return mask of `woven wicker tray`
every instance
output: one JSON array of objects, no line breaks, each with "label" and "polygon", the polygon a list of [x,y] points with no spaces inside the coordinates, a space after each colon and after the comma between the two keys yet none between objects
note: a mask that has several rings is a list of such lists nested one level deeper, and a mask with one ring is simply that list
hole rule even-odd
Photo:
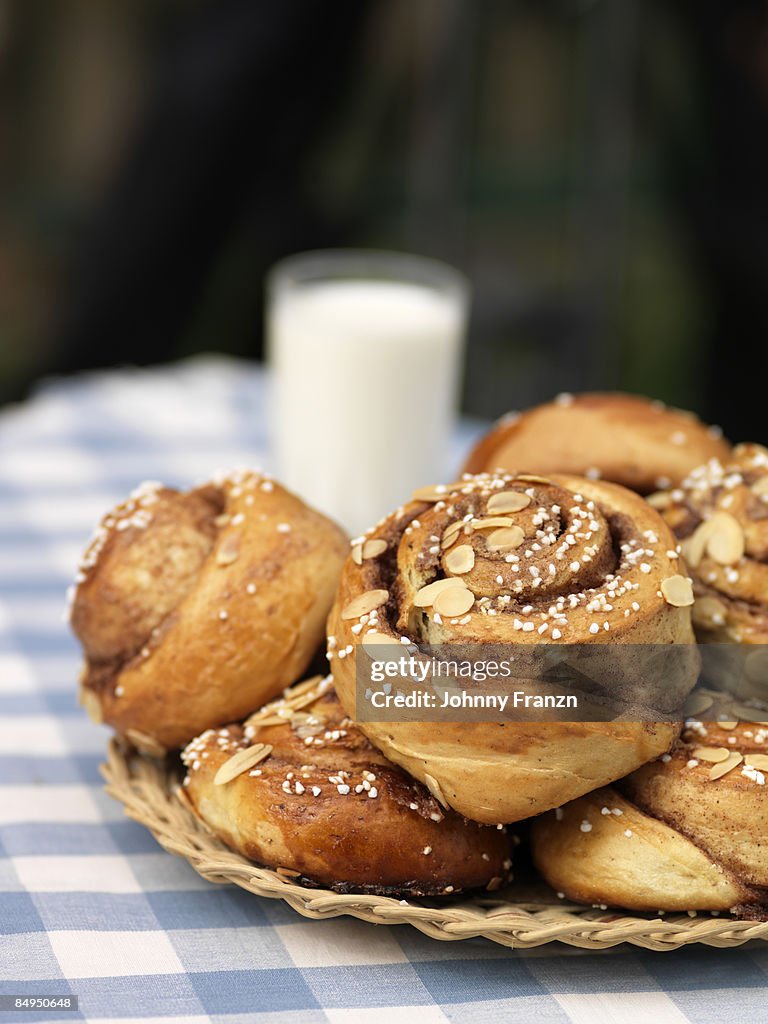
[{"label": "woven wicker tray", "polygon": [[409,924],[435,939],[452,940],[481,936],[506,947],[529,948],[556,941],[587,949],[604,949],[624,942],[654,950],[670,950],[697,942],[718,947],[733,947],[755,939],[768,940],[768,922],[759,923],[726,917],[667,915],[662,918],[593,910],[559,901],[542,885],[528,891],[517,886],[488,898],[474,897],[448,903],[425,900],[403,903],[393,898],[363,895],[341,895],[328,890],[305,888],[275,871],[254,865],[210,835],[175,795],[179,780],[174,765],[126,752],[113,739],[102,771],[108,793],[123,804],[127,815],[147,827],[165,851],[184,857],[203,878],[214,883],[231,883],[259,896],[282,899],[306,918],[323,919],[347,915],[377,924]]}]

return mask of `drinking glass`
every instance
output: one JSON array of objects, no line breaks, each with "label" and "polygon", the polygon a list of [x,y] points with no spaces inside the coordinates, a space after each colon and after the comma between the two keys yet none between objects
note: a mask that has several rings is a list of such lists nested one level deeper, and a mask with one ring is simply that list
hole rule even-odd
[{"label": "drinking glass", "polygon": [[313,505],[333,517],[354,534],[366,529],[408,499],[414,488],[440,481],[445,471],[457,403],[470,291],[464,275],[444,263],[416,256],[382,251],[327,250],[295,255],[274,266],[267,279],[267,340],[273,380],[273,438],[281,480]]}]

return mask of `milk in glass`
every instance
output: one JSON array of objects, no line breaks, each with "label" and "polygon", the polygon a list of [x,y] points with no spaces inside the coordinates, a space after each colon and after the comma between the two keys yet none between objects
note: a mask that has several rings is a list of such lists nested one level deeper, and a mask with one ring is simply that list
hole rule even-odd
[{"label": "milk in glass", "polygon": [[442,289],[408,281],[365,279],[332,279],[273,289],[269,320],[269,346],[274,379],[274,440],[281,479],[310,503],[335,518],[355,535],[407,500],[414,489],[443,479],[457,397],[467,298],[463,289]]}]

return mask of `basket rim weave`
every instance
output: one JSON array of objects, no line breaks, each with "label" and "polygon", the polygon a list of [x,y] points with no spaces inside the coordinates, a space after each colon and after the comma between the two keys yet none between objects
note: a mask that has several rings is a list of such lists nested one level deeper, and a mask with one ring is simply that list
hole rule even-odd
[{"label": "basket rim weave", "polygon": [[409,924],[432,938],[449,941],[481,936],[506,947],[526,949],[557,941],[580,948],[598,950],[626,943],[652,950],[665,951],[696,943],[717,947],[734,947],[755,939],[768,940],[768,923],[719,917],[671,914],[659,919],[617,911],[601,911],[569,904],[517,903],[501,896],[473,897],[437,906],[427,901],[401,901],[387,896],[338,894],[329,890],[305,888],[276,870],[259,867],[217,840],[177,797],[178,779],[171,764],[128,751],[112,738],[102,769],[106,791],[123,805],[126,815],[147,827],[164,850],[186,859],[200,876],[213,883],[231,883],[258,896],[282,900],[308,919],[326,919],[346,915],[377,924]]}]

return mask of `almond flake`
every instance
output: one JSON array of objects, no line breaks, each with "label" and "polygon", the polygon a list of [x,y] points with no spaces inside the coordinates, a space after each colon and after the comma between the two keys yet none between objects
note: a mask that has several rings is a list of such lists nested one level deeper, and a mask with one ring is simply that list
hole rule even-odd
[{"label": "almond flake", "polygon": [[647,503],[657,510],[662,510],[668,508],[673,503],[670,495],[667,492],[659,491],[647,496],[646,499]]},{"label": "almond flake", "polygon": [[494,493],[488,500],[486,507],[489,514],[496,514],[513,513],[525,509],[531,502],[530,496],[524,493],[517,491],[511,490]]},{"label": "almond flake", "polygon": [[415,594],[413,598],[413,603],[415,607],[423,608],[432,606],[438,595],[444,590],[451,587],[458,587],[465,589],[466,586],[463,581],[454,577],[437,580],[419,589]]},{"label": "almond flake", "polygon": [[425,783],[430,792],[443,807],[447,808],[448,804],[438,781],[431,775],[425,773]]},{"label": "almond flake", "polygon": [[387,548],[387,542],[382,539],[373,539],[365,542],[362,546],[362,560],[375,558],[382,554]]},{"label": "almond flake", "polygon": [[231,781],[243,773],[249,770],[269,756],[273,749],[271,745],[258,743],[247,748],[241,749],[220,766],[214,778],[214,785],[223,785]]},{"label": "almond flake", "polygon": [[716,781],[727,774],[743,762],[743,758],[742,754],[735,752],[730,752],[728,759],[712,766],[709,772],[709,777],[710,781]]},{"label": "almond flake", "polygon": [[96,724],[101,724],[103,721],[103,713],[100,699],[94,691],[85,687],[81,687],[79,695],[79,702],[86,712],[89,718]]},{"label": "almond flake", "polygon": [[711,530],[710,520],[700,523],[691,535],[682,542],[683,555],[688,566],[692,568],[697,568],[701,561],[705,551]]},{"label": "almond flake", "polygon": [[341,615],[341,620],[347,620],[361,617],[362,615],[367,614],[385,603],[389,597],[389,592],[384,589],[375,589],[366,592],[352,599],[343,609]]},{"label": "almond flake", "polygon": [[392,645],[400,648],[403,646],[397,638],[380,632],[372,632],[364,634],[362,641],[363,648],[370,646]]},{"label": "almond flake", "polygon": [[542,476],[531,474],[518,474],[514,479],[526,482],[546,484],[552,484],[551,480]]},{"label": "almond flake", "polygon": [[694,692],[686,699],[683,710],[686,717],[694,717],[704,711],[709,709],[713,704],[713,698],[705,694]]},{"label": "almond flake", "polygon": [[768,771],[768,755],[762,754],[745,754],[745,762],[752,767],[761,771]]},{"label": "almond flake", "polygon": [[521,527],[514,525],[513,526],[503,527],[493,530],[486,538],[486,543],[489,549],[494,552],[512,550],[521,546],[525,538],[525,534]]},{"label": "almond flake", "polygon": [[726,731],[732,731],[736,729],[738,725],[738,720],[725,720],[719,721],[719,720],[714,723],[717,727]]},{"label": "almond flake", "polygon": [[661,581],[661,591],[666,602],[673,607],[687,607],[694,604],[694,596],[691,580],[681,575],[674,575]]},{"label": "almond flake", "polygon": [[709,521],[710,525],[710,532],[707,540],[706,549],[709,555],[717,562],[722,565],[731,565],[737,562],[743,557],[745,545],[742,527],[736,518],[729,513],[720,511],[715,513]]},{"label": "almond flake", "polygon": [[433,603],[434,611],[445,617],[461,617],[472,608],[475,600],[475,594],[465,586],[444,589],[438,594]]},{"label": "almond flake", "polygon": [[473,548],[467,544],[462,544],[448,552],[444,558],[444,564],[446,569],[450,572],[458,575],[470,572],[474,566],[475,562],[475,554]]},{"label": "almond flake", "polygon": [[471,528],[476,531],[498,527],[510,527],[514,525],[514,520],[510,518],[501,516],[492,516],[489,517],[473,519],[470,523]]},{"label": "almond flake", "polygon": [[691,755],[698,760],[713,764],[718,764],[725,761],[730,757],[732,752],[724,747],[703,747],[695,747]]},{"label": "almond flake", "polygon": [[227,566],[234,563],[239,556],[240,550],[241,536],[239,532],[226,535],[216,553],[216,564],[221,567]]},{"label": "almond flake", "polygon": [[727,608],[723,602],[712,596],[707,595],[696,598],[692,612],[694,624],[706,628],[710,628],[724,625],[726,620]]},{"label": "almond flake", "polygon": [[311,692],[314,694],[319,685],[325,682],[325,677],[319,674],[310,677],[303,682],[295,685],[290,688],[290,698],[293,702],[297,697],[303,697]]},{"label": "almond flake", "polygon": [[411,501],[430,502],[436,502],[445,499],[449,492],[448,486],[444,485],[432,485],[417,489],[411,494]]},{"label": "almond flake", "polygon": [[457,521],[448,526],[443,533],[441,541],[441,548],[444,550],[452,545],[458,537],[464,524],[462,521]]},{"label": "almond flake", "polygon": [[351,556],[352,560],[356,565],[360,566],[362,563],[362,543],[358,543],[352,546],[351,552]]},{"label": "almond flake", "polygon": [[765,718],[766,714],[766,710],[739,704],[732,704],[730,709],[740,720],[752,723],[757,723],[757,716],[761,715]]},{"label": "almond flake", "polygon": [[752,483],[750,488],[752,493],[760,497],[768,496],[768,475],[766,475],[761,477]]}]

